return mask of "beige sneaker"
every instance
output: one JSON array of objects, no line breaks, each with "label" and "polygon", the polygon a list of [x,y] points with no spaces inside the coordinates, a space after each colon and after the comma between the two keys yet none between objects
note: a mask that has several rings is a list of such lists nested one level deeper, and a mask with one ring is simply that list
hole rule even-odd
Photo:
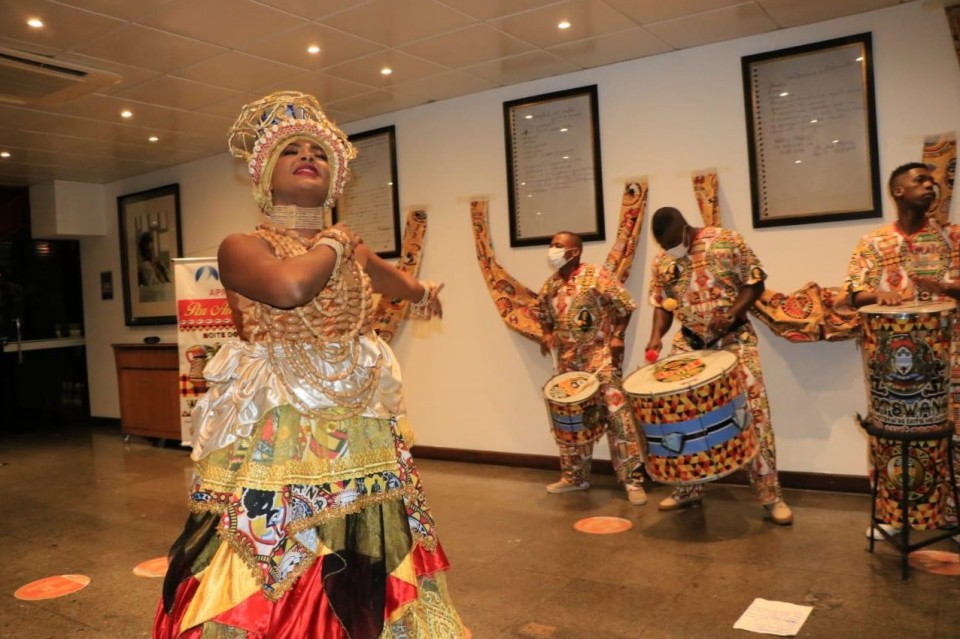
[{"label": "beige sneaker", "polygon": [[637,506],[642,506],[646,504],[648,500],[646,492],[642,486],[632,487],[626,487],[627,498],[630,504]]},{"label": "beige sneaker", "polygon": [[658,505],[658,509],[662,511],[674,511],[691,505],[698,504],[702,501],[702,493],[688,496],[679,496],[672,495],[662,500]]},{"label": "beige sneaker", "polygon": [[589,482],[583,482],[579,484],[575,484],[564,479],[561,479],[560,481],[547,485],[546,491],[551,494],[561,494],[583,490],[587,490],[590,486]]},{"label": "beige sneaker", "polygon": [[793,514],[790,508],[782,500],[770,505],[764,505],[769,514],[770,518],[775,524],[785,526],[793,524]]}]

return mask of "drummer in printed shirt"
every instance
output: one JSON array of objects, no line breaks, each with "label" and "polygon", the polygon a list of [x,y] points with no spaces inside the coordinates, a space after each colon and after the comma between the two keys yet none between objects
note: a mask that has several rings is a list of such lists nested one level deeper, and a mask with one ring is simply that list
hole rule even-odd
[{"label": "drummer in printed shirt", "polygon": [[[864,235],[858,243],[850,259],[844,289],[852,306],[859,308],[868,304],[897,305],[907,301],[935,301],[949,298],[960,299],[960,229],[955,225],[941,226],[927,214],[937,199],[937,185],[926,164],[914,162],[897,167],[890,175],[888,187],[897,209],[897,221]],[[947,508],[949,525],[956,524],[956,510],[949,490],[943,490],[950,499]],[[954,385],[951,400],[951,415],[956,409],[959,389]],[[879,524],[890,534],[896,534],[899,530],[887,524]],[[882,535],[868,527],[866,534],[880,540]],[[954,436],[955,455],[960,447],[960,438]],[[876,438],[870,437],[871,450],[876,450]],[[871,457],[870,477],[874,476]],[[960,464],[960,454],[954,460]]]},{"label": "drummer in printed shirt", "polygon": [[[617,277],[597,265],[581,263],[582,239],[574,233],[560,232],[553,236],[548,254],[548,263],[555,272],[543,285],[538,297],[538,317],[544,335],[541,350],[544,355],[555,351],[558,357],[556,374],[573,371],[583,371],[595,374],[600,380],[601,415],[604,420],[613,465],[618,481],[624,485],[629,502],[634,505],[643,505],[648,501],[643,487],[642,450],[632,413],[622,388],[622,368],[625,332],[635,305]],[[547,493],[559,494],[588,489],[594,441],[577,445],[559,444],[561,479],[547,486]]]},{"label": "drummer in printed shirt", "polygon": [[[793,514],[783,500],[776,468],[775,442],[757,346],[757,337],[746,313],[763,293],[766,275],[759,260],[737,232],[716,227],[692,228],[677,208],[665,207],[656,211],[652,219],[652,230],[656,241],[663,250],[654,257],[649,300],[654,307],[653,330],[646,350],[661,353],[663,337],[672,325],[675,313],[682,324],[674,339],[671,353],[721,348],[739,356],[738,370],[744,382],[752,418],[758,433],[760,451],[749,467],[750,481],[770,520],[779,525],[793,524]],[[700,502],[703,495],[702,484],[680,485],[658,505],[660,510],[675,510]]]}]

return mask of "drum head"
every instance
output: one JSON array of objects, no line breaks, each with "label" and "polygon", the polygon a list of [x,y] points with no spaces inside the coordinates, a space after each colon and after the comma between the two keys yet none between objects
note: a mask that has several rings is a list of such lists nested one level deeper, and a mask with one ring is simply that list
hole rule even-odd
[{"label": "drum head", "polygon": [[636,370],[625,379],[623,385],[624,391],[630,395],[649,396],[674,393],[679,390],[699,386],[732,370],[737,365],[737,357],[731,352],[720,350],[701,350],[677,354]]},{"label": "drum head", "polygon": [[957,306],[955,302],[951,300],[943,300],[945,301],[923,302],[909,302],[898,305],[886,305],[874,304],[866,305],[858,309],[859,313],[864,314],[889,315],[904,315],[948,313],[956,310]]},{"label": "drum head", "polygon": [[593,396],[599,390],[599,380],[595,374],[579,371],[575,371],[560,374],[550,379],[543,388],[544,396],[548,401],[559,404],[578,403]]}]

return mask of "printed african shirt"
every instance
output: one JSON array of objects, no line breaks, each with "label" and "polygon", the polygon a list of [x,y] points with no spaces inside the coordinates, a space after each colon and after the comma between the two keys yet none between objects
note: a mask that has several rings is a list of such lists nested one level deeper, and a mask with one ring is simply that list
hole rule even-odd
[{"label": "printed african shirt", "polygon": [[911,235],[904,234],[895,222],[862,236],[850,259],[846,280],[842,289],[851,296],[857,292],[898,291],[907,296],[931,301],[941,298],[935,294],[917,291],[913,278],[920,276],[949,282],[960,279],[960,255],[957,248],[960,237],[960,227],[953,225],[942,227],[931,219],[918,231]]},{"label": "printed african shirt", "polygon": [[758,258],[737,232],[727,229],[709,227],[698,230],[687,257],[675,260],[662,251],[653,261],[649,300],[654,307],[662,308],[666,299],[674,299],[678,304],[678,318],[683,325],[709,343],[714,336],[709,335],[709,324],[715,313],[730,309],[743,287],[753,285],[765,280],[767,276]]},{"label": "printed african shirt", "polygon": [[615,368],[610,343],[616,323],[633,312],[636,306],[629,294],[618,279],[604,268],[591,264],[581,264],[566,281],[558,272],[546,280],[538,296],[538,312],[541,325],[553,331],[557,344],[560,370],[577,370],[593,372]]}]

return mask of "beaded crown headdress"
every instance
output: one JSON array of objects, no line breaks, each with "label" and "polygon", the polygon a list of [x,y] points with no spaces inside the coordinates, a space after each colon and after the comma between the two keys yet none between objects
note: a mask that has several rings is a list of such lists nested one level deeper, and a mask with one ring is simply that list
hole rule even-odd
[{"label": "beaded crown headdress", "polygon": [[324,207],[332,207],[340,196],[349,177],[348,162],[356,157],[357,152],[346,136],[324,113],[315,97],[295,91],[280,91],[272,94],[244,106],[228,134],[228,145],[232,155],[247,161],[253,184],[254,199],[262,211],[270,211],[272,207],[271,183],[274,166],[283,148],[294,139],[307,139],[320,145],[326,153],[330,171],[330,184]]}]

